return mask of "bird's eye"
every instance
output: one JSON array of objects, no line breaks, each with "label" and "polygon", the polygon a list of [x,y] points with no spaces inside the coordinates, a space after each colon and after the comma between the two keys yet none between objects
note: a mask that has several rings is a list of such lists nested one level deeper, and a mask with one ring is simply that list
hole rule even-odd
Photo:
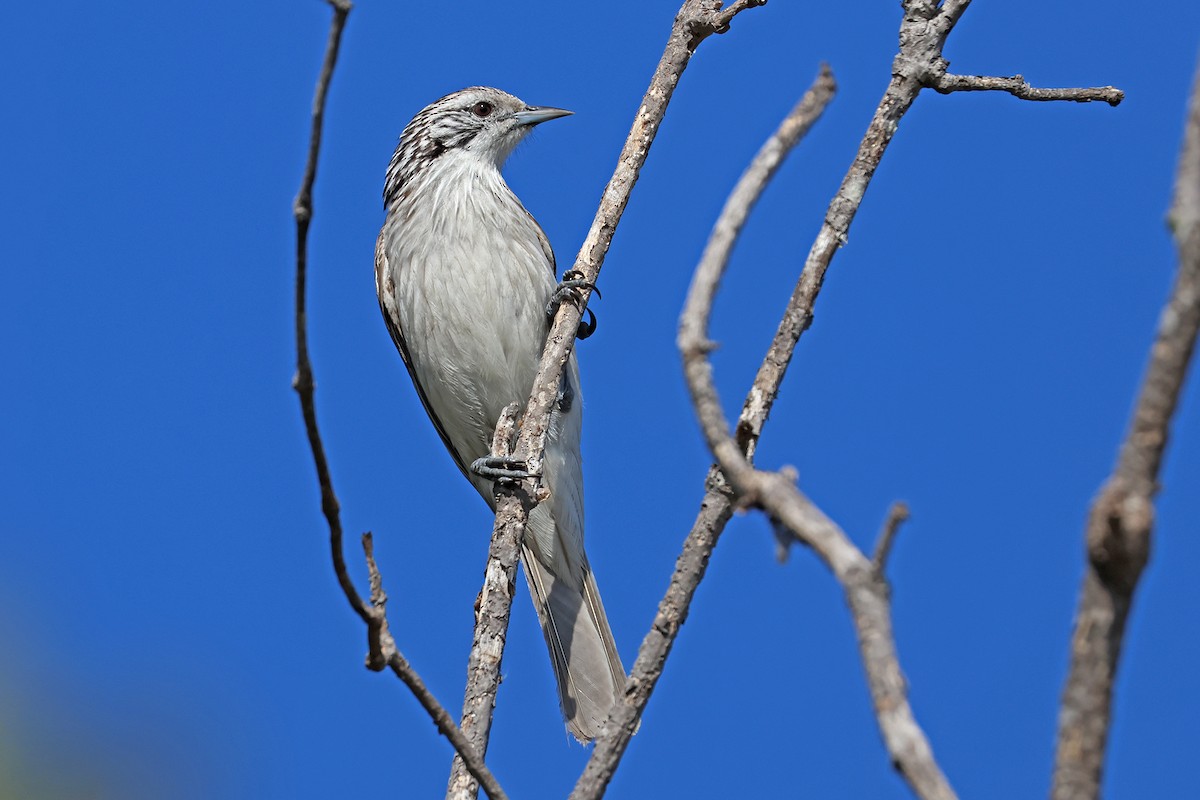
[{"label": "bird's eye", "polygon": [[490,102],[484,101],[480,101],[471,108],[472,113],[479,117],[488,117],[492,112],[494,107]]}]

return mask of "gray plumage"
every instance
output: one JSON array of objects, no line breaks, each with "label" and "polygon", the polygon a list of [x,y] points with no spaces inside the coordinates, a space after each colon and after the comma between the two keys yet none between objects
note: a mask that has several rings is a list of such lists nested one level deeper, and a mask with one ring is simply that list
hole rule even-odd
[{"label": "gray plumage", "polygon": [[[548,329],[545,308],[556,287],[554,256],[545,234],[502,179],[500,169],[516,144],[538,123],[570,112],[533,107],[495,88],[473,87],[447,96],[425,108],[406,126],[387,172],[384,193],[387,216],[376,247],[376,284],[383,316],[425,408],[459,468],[489,504],[494,504],[491,483],[466,469],[475,459],[488,455],[493,431],[503,408],[512,402],[526,404]],[[582,399],[574,354],[564,370],[563,391],[551,417],[542,479],[551,496],[532,511],[521,557],[550,653],[567,728],[580,740],[593,740],[626,679],[583,546],[584,515],[580,441]]]}]

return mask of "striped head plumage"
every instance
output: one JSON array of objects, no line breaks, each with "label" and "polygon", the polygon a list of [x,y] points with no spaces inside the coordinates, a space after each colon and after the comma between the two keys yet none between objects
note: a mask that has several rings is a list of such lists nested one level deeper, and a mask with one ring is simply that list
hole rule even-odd
[{"label": "striped head plumage", "polygon": [[419,112],[404,129],[387,171],[383,196],[385,207],[390,207],[403,196],[405,189],[448,152],[463,152],[491,162],[499,169],[515,147],[536,124],[573,113],[562,109],[531,106],[512,95],[492,87],[470,87],[442,97]]}]

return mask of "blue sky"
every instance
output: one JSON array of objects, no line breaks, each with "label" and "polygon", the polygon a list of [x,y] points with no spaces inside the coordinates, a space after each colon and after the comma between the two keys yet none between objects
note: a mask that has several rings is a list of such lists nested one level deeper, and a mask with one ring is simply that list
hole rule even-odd
[{"label": "blue sky", "polygon": [[[313,474],[292,389],[293,198],[301,177],[313,85],[326,36],[328,8],[313,0],[243,4],[17,3],[7,10],[0,55],[7,112],[0,137],[0,366],[5,384],[0,440],[5,518],[0,554],[0,771],[14,763],[37,797],[234,798],[438,796],[451,751],[398,681],[363,670],[364,633],[334,585]],[[982,1],[969,9],[945,50],[955,72],[1025,76],[1037,86],[1116,84],[1128,93],[1122,106],[1024,103],[1000,94],[923,95],[903,123],[832,271],[759,449],[762,466],[796,465],[804,490],[865,547],[894,498],[913,507],[892,561],[897,639],[915,708],[949,777],[963,797],[1007,798],[1045,793],[1082,557],[1082,525],[1090,498],[1112,465],[1175,260],[1164,222],[1200,29],[1200,5],[1176,0],[1139,7],[1104,0],[1039,4],[1036,14]],[[490,518],[429,427],[378,314],[371,270],[384,170],[403,124],[427,102],[465,85],[490,84],[577,115],[540,128],[509,162],[508,179],[568,264],[582,240],[678,5],[620,1],[597,7],[563,3],[359,4],[350,19],[330,100],[311,239],[310,328],[320,415],[348,531],[374,530],[398,642],[444,704],[458,708]],[[708,458],[688,406],[673,337],[691,271],[726,192],[825,59],[842,87],[834,104],[770,186],[737,252],[713,321],[718,385],[731,412],[739,405],[832,195],[889,77],[900,13],[897,4],[773,3],[738,17],[731,33],[705,42],[683,80],[600,277],[599,334],[582,344],[589,551],[622,655],[631,664],[697,507]],[[779,566],[764,519],[750,514],[732,522],[609,797],[907,797],[881,746],[839,587],[806,551]],[[1192,373],[1165,466],[1154,555],[1138,595],[1121,674],[1106,788],[1110,797],[1196,797],[1199,700],[1194,689],[1200,548],[1200,386]],[[489,762],[514,797],[565,796],[588,755],[563,732],[541,635],[523,588],[516,604]]]}]

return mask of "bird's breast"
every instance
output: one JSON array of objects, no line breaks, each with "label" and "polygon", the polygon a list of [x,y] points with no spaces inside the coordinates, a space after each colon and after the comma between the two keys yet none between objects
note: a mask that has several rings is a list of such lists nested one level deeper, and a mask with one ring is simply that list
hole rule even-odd
[{"label": "bird's breast", "polygon": [[413,191],[390,211],[384,234],[388,268],[380,289],[391,293],[398,322],[408,348],[414,374],[435,412],[466,459],[485,454],[497,417],[506,404],[527,398],[547,333],[544,307],[555,287],[554,271],[541,244],[539,228],[501,180],[498,186],[475,176],[454,182],[434,183]]}]

